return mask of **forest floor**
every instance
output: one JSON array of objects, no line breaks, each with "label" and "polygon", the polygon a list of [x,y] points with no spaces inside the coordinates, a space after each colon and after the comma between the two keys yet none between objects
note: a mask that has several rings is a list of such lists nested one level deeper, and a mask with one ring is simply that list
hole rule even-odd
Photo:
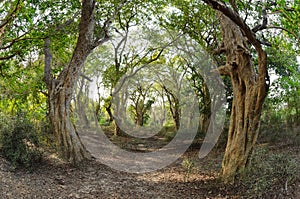
[{"label": "forest floor", "polygon": [[[218,173],[221,167],[222,153],[222,147],[217,147],[206,157],[200,160],[198,156],[199,149],[198,145],[193,145],[189,150],[176,161],[167,167],[159,170],[144,174],[132,174],[112,169],[95,160],[84,162],[75,167],[68,164],[60,159],[53,153],[45,153],[43,161],[31,171],[23,169],[13,170],[10,163],[0,156],[0,199],[43,198],[137,198],[237,198],[241,198],[241,194],[247,190],[247,187],[235,185],[224,185],[219,178]],[[280,194],[280,190],[275,187],[271,198],[300,198],[300,185],[298,181],[289,187],[289,194],[284,196]],[[182,163],[185,160],[193,160],[193,166],[188,172]],[[127,141],[128,150],[132,149],[132,145],[137,142]],[[299,149],[297,146],[294,153],[299,154]],[[114,139],[114,142],[121,142],[121,139]],[[145,143],[137,145],[145,147]],[[286,150],[284,147],[280,150]]]}]

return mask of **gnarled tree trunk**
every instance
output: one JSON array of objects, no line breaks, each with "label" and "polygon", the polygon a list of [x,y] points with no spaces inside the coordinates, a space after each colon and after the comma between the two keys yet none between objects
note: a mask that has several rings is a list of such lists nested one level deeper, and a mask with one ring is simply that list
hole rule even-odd
[{"label": "gnarled tree trunk", "polygon": [[249,159],[257,138],[259,129],[261,112],[264,101],[267,94],[267,88],[266,79],[267,75],[266,66],[266,53],[261,49],[260,44],[254,43],[258,56],[258,65],[255,69],[249,47],[250,44],[244,33],[238,25],[222,13],[219,13],[220,22],[223,39],[223,49],[226,53],[226,65],[219,68],[220,72],[230,76],[233,89],[233,100],[228,138],[226,149],[222,165],[222,174],[226,182],[233,182],[235,175],[244,170],[248,163]]},{"label": "gnarled tree trunk", "polygon": [[76,46],[71,59],[69,63],[58,76],[58,78],[53,78],[51,68],[52,57],[50,49],[50,38],[45,39],[45,43],[44,50],[45,58],[44,79],[48,88],[49,116],[53,131],[57,148],[62,157],[73,163],[77,163],[84,159],[91,157],[85,148],[81,141],[75,128],[70,119],[70,105],[74,87],[79,76],[79,73],[87,57],[93,49],[107,40],[106,29],[109,27],[103,27],[103,34],[101,38],[96,38],[94,35],[94,12],[96,1],[94,0],[83,0],[82,3],[81,17],[79,27],[79,34]]},{"label": "gnarled tree trunk", "polygon": [[82,143],[75,128],[70,119],[70,104],[71,100],[67,93],[71,93],[70,88],[66,87],[62,87],[60,91],[56,94],[54,90],[49,89],[49,116],[53,131],[57,149],[62,157],[73,163],[77,163],[86,158],[90,158],[89,154]]}]

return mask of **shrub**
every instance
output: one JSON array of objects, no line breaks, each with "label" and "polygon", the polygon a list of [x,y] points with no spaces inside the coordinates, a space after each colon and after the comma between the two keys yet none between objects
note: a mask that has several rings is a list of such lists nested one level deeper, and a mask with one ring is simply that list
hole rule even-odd
[{"label": "shrub", "polygon": [[189,158],[184,158],[181,164],[182,168],[185,170],[185,174],[184,181],[187,182],[188,182],[189,177],[195,167],[195,161],[193,159]]},{"label": "shrub", "polygon": [[158,133],[158,137],[159,136],[164,138],[164,141],[169,142],[174,138],[177,132],[175,128],[175,126],[171,125],[173,126],[163,126]]},{"label": "shrub", "polygon": [[290,155],[279,153],[275,154],[275,153],[268,152],[268,150],[264,148],[259,148],[253,153],[250,164],[240,177],[239,183],[243,185],[246,190],[243,194],[245,198],[280,198],[288,196],[290,194],[289,192],[290,186],[298,180],[299,176],[300,167],[296,160]]},{"label": "shrub", "polygon": [[1,153],[4,157],[10,161],[15,168],[21,166],[26,168],[30,168],[41,160],[41,153],[38,149],[39,140],[33,124],[28,120],[24,114],[19,114],[13,118],[5,117],[1,117],[0,126],[0,144],[1,142],[0,149]]}]

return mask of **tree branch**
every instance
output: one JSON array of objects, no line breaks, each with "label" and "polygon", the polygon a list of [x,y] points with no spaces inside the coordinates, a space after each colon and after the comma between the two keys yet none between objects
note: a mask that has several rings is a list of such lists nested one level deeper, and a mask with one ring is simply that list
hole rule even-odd
[{"label": "tree branch", "polygon": [[258,50],[259,49],[261,49],[261,45],[259,41],[257,40],[255,35],[246,23],[242,20],[240,16],[231,9],[226,6],[225,4],[221,4],[219,1],[213,0],[203,0],[203,1],[214,9],[219,11],[229,18],[230,19],[238,26],[239,26],[243,33],[248,39],[251,44]]},{"label": "tree branch", "polygon": [[118,14],[124,5],[127,1],[128,0],[122,0],[124,1],[120,3],[111,16],[106,19],[108,20],[106,20],[101,28],[101,30],[102,30],[100,34],[95,40],[91,47],[91,49],[93,49],[100,45],[101,45],[110,39],[110,37],[108,33],[111,25],[114,20],[118,15]]},{"label": "tree branch", "polygon": [[251,30],[255,33],[266,28],[267,26],[268,21],[266,9],[265,5],[263,5],[262,10],[262,17],[263,19],[262,24],[260,24],[256,26]]},{"label": "tree branch", "polygon": [[2,60],[6,60],[10,59],[19,54],[20,51],[18,51],[10,55],[2,57],[0,57],[1,62]]},{"label": "tree branch", "polygon": [[45,57],[44,72],[44,80],[48,87],[50,87],[52,80],[52,76],[51,71],[52,73],[51,66],[52,58],[52,54],[50,50],[50,42],[51,44],[50,38],[46,38],[44,42],[44,53]]},{"label": "tree branch", "polygon": [[[227,17],[240,28],[241,31],[248,40],[254,47],[257,53],[258,59],[258,76],[257,80],[258,84],[265,85],[266,85],[266,86],[261,86],[260,89],[258,98],[262,100],[265,98],[267,86],[266,83],[267,79],[268,79],[267,62],[267,55],[263,48],[262,47],[261,42],[257,39],[255,34],[249,27],[241,18],[240,16],[231,9],[226,6],[226,5],[215,0],[203,0],[203,1],[214,9],[220,11],[223,15]],[[225,69],[225,73],[227,73],[226,71]]]},{"label": "tree branch", "polygon": [[230,75],[232,70],[232,66],[230,65],[224,65],[219,67],[216,69],[214,69],[210,72],[219,73],[220,75],[224,75],[228,76]]},{"label": "tree branch", "polygon": [[91,82],[93,81],[93,80],[81,72],[78,74],[85,79]]},{"label": "tree branch", "polygon": [[[2,32],[2,31],[5,27],[6,25],[12,21],[15,16],[14,16],[20,8],[19,6],[20,2],[20,0],[17,0],[17,3],[15,7],[11,12],[6,15],[8,16],[5,16],[4,21],[1,25],[0,23],[0,32]],[[1,34],[0,37],[1,39]]]},{"label": "tree branch", "polygon": [[291,34],[296,38],[299,40],[300,40],[299,35],[298,35],[294,32],[287,29],[283,27],[275,26],[268,26],[264,29],[279,29],[285,31],[290,34]]}]

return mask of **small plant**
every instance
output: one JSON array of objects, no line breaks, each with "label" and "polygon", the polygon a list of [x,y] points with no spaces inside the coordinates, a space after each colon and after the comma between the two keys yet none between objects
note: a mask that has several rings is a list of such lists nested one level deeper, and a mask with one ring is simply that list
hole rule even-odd
[{"label": "small plant", "polygon": [[190,158],[185,158],[182,162],[182,164],[181,164],[183,168],[185,171],[184,181],[187,182],[189,178],[191,173],[192,173],[195,166],[195,164],[194,160],[193,160]]},{"label": "small plant", "polygon": [[37,148],[39,141],[38,137],[33,124],[22,114],[18,114],[15,118],[7,118],[2,117],[1,121],[0,130],[0,151],[3,156],[12,163],[15,168],[21,166],[26,168],[30,168],[41,160],[41,152]]}]

